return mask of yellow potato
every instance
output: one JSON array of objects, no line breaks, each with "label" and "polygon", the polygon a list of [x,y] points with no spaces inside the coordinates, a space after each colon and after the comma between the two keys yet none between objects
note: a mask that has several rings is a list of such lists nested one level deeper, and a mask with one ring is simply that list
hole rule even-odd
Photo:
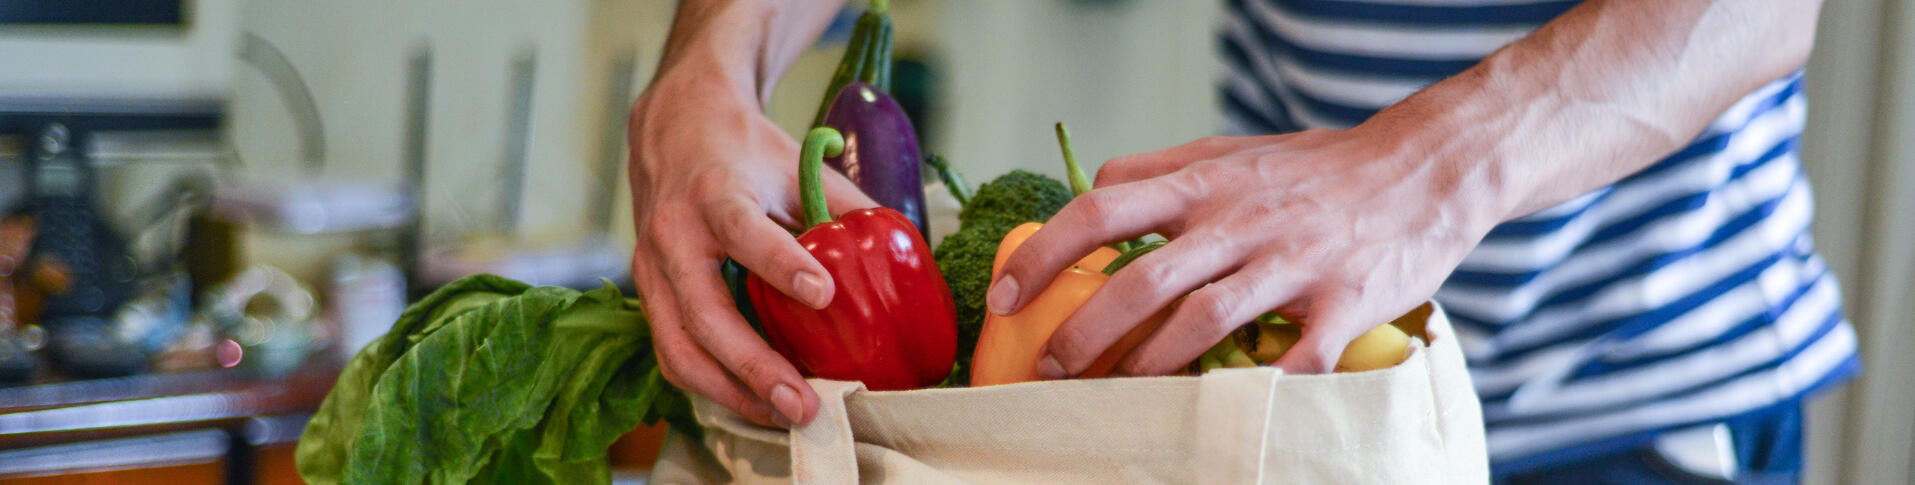
[{"label": "yellow potato", "polygon": [[[1387,368],[1399,364],[1409,355],[1409,336],[1394,325],[1384,324],[1376,327],[1355,339],[1346,348],[1335,367],[1335,372],[1356,372]],[[1300,326],[1287,324],[1260,324],[1258,340],[1255,350],[1247,353],[1254,359],[1265,364],[1273,363],[1300,339]]]}]

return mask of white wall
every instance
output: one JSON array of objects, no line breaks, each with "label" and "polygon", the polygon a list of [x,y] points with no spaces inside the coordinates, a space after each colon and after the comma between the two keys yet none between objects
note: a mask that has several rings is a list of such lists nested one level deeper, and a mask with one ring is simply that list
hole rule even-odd
[{"label": "white wall", "polygon": [[[320,2],[297,0],[250,0],[245,6],[240,30],[260,35],[286,54],[311,88],[325,128],[326,168],[320,178],[338,180],[395,180],[401,177],[408,59],[417,48],[431,47],[432,76],[427,135],[426,231],[429,241],[455,242],[491,235],[528,246],[555,246],[573,242],[591,231],[588,199],[601,179],[594,173],[604,153],[605,111],[608,102],[628,103],[629,96],[606,92],[610,68],[618,56],[635,55],[646,73],[658,47],[640,48],[639,41],[662,43],[673,2],[660,0],[574,1],[531,2],[508,0],[343,0]],[[233,70],[230,135],[251,176],[301,177],[293,120],[272,85],[257,71],[242,64]],[[536,52],[536,77],[527,165],[517,231],[502,235],[494,225],[504,152],[511,64],[523,52]],[[278,246],[272,241],[258,241],[251,253],[308,274],[325,255],[305,247]]]},{"label": "white wall", "polygon": [[1915,483],[1915,408],[1907,404],[1915,399],[1915,355],[1906,350],[1915,345],[1905,323],[1915,306],[1915,225],[1915,146],[1908,135],[1915,130],[1915,36],[1915,4],[1891,0],[1825,1],[1809,77],[1810,117],[1802,157],[1817,191],[1816,241],[1843,283],[1848,314],[1857,326],[1865,367],[1859,381],[1813,407],[1809,483]]}]

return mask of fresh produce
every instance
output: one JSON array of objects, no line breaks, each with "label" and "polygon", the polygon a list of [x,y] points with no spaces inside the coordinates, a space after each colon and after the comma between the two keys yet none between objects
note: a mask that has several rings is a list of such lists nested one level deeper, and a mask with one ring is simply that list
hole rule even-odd
[{"label": "fresh produce", "polygon": [[1261,364],[1245,353],[1243,349],[1227,338],[1200,355],[1198,360],[1190,364],[1194,372],[1198,374],[1220,368],[1242,368],[1257,367]]},{"label": "fresh produce", "polygon": [[490,275],[478,275],[455,281],[408,307],[389,332],[363,349],[348,362],[334,387],[304,431],[296,451],[297,467],[306,483],[608,483],[607,449],[616,438],[643,422],[668,419],[676,431],[697,433],[687,399],[662,378],[651,346],[649,329],[637,302],[623,298],[612,285],[583,293],[565,288],[536,287]]},{"label": "fresh produce", "polygon": [[888,0],[871,0],[870,6],[855,23],[846,50],[824,92],[822,101],[811,126],[816,127],[824,124],[829,107],[843,87],[853,82],[863,82],[872,86],[882,93],[889,93],[892,68],[892,24],[888,14]]},{"label": "fresh produce", "polygon": [[838,91],[829,105],[821,125],[837,130],[844,138],[845,147],[839,155],[826,157],[825,164],[840,172],[881,205],[899,211],[918,228],[921,236],[928,238],[924,186],[920,171],[921,156],[916,134],[909,118],[893,99],[872,85],[862,82],[851,82]]},{"label": "fresh produce", "polygon": [[747,278],[747,290],[769,343],[807,375],[839,380],[856,380],[875,390],[913,389],[937,384],[950,374],[956,354],[956,332],[953,300],[924,240],[904,216],[889,208],[853,210],[833,222],[826,206],[821,181],[823,158],[844,152],[845,141],[835,129],[814,127],[803,143],[800,164],[801,202],[808,229],[797,240],[826,268],[836,285],[832,301],[823,309],[815,309],[785,295],[754,274]]},{"label": "fresh produce", "polygon": [[[1378,325],[1352,341],[1344,350],[1334,368],[1334,372],[1356,372],[1394,367],[1408,357],[1410,341],[1408,334],[1396,326],[1388,323]],[[1233,339],[1227,339],[1219,344],[1239,348],[1253,360],[1266,364],[1275,362],[1301,338],[1301,330],[1298,326],[1273,315],[1266,315],[1257,322],[1247,325],[1237,333]]]},{"label": "fresh produce", "polygon": [[[1109,247],[1100,247],[1056,276],[1045,290],[1013,315],[986,314],[972,360],[970,384],[980,386],[1040,380],[1036,368],[1055,330],[1109,280],[1110,275],[1138,257],[1161,246],[1160,242],[1128,252]],[[1168,308],[1152,316],[1134,328],[1100,356],[1079,378],[1105,377],[1119,360],[1131,351],[1160,326],[1168,315]],[[1058,122],[1056,133],[1074,196],[1091,190],[1091,183],[1075,159],[1067,129]],[[992,277],[1002,271],[1002,266],[1013,252],[1042,227],[1042,223],[1023,223],[1005,235],[993,256]]]},{"label": "fresh produce", "polygon": [[[1001,242],[1012,229],[1022,223],[1046,221],[1071,200],[1071,192],[1061,181],[1033,172],[1015,170],[980,186],[959,213],[960,230],[944,238],[932,253],[954,297],[959,335],[958,362],[947,385],[968,385],[970,364],[987,312],[985,298],[993,273],[993,262]],[[945,164],[946,180],[957,177]]]},{"label": "fresh produce", "polygon": [[[1001,246],[1013,229],[1027,223],[1046,221],[1064,207],[1074,196],[1074,191],[1063,183],[1047,176],[1020,170],[1014,170],[983,185],[973,193],[967,190],[962,177],[943,158],[935,156],[925,162],[936,170],[962,206],[959,215],[960,229],[943,240],[934,250],[934,256],[954,295],[957,306],[960,347],[958,361],[947,385],[968,385],[975,371],[971,367],[988,313],[984,299],[994,273]],[[1073,183],[1079,192],[1089,190],[1089,184],[1070,153],[1067,137],[1059,124],[1060,142],[1066,155],[1067,169],[1073,173]],[[1100,263],[1089,268],[1095,272]]]},{"label": "fresh produce", "polygon": [[[1005,384],[1041,380],[1036,367],[1056,329],[1110,279],[1110,275],[1141,253],[1120,253],[1112,248],[1100,247],[1055,277],[1049,286],[1019,311],[1011,315],[987,314],[973,357],[969,383],[974,386]],[[1161,326],[1168,314],[1167,309],[1149,317],[1108,349],[1078,378],[1106,377],[1117,362]],[[1040,229],[1043,224],[1027,223],[1011,231],[1005,238],[997,253],[993,267],[995,273],[1014,250]]]},{"label": "fresh produce", "polygon": [[1025,222],[1045,222],[1073,198],[1071,190],[1058,180],[1036,173],[1020,170],[1014,170],[980,186],[971,200],[959,211],[960,232],[974,227],[1002,229],[1000,235],[992,240],[992,251],[987,251],[987,262],[994,251],[996,242],[1002,238],[1001,234]]}]

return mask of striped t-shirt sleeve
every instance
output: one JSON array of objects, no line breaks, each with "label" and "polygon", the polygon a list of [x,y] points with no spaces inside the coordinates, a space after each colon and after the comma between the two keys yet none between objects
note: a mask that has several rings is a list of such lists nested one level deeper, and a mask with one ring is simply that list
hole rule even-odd
[{"label": "striped t-shirt sleeve", "polygon": [[[1811,196],[1797,156],[1806,105],[1799,71],[1748,94],[1716,119],[1688,146],[1612,185],[1500,225],[1464,260],[1435,296],[1456,323],[1484,409],[1493,467],[1501,474],[1643,445],[1662,431],[1722,420],[1799,398],[1852,376],[1859,369],[1854,332],[1843,316],[1838,285],[1810,241]],[[1571,8],[1577,2],[1506,0],[1229,0],[1218,51],[1230,72],[1220,85],[1222,107],[1233,135],[1350,127],[1409,94],[1464,69]]]}]

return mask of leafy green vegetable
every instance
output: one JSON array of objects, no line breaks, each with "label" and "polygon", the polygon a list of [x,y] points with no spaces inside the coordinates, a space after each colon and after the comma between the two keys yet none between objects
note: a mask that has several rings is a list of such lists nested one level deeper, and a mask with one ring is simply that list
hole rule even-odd
[{"label": "leafy green vegetable", "polygon": [[1043,175],[1021,170],[1014,170],[981,186],[960,211],[960,230],[946,237],[934,248],[933,255],[954,297],[959,335],[958,360],[952,374],[943,385],[968,385],[969,366],[986,313],[985,300],[997,247],[1008,232],[1024,222],[1045,222],[1072,199],[1072,193],[1062,182]]},{"label": "leafy green vegetable", "polygon": [[616,438],[644,422],[689,416],[689,403],[661,377],[650,344],[649,329],[636,302],[623,298],[612,285],[583,293],[556,287],[533,287],[497,276],[479,275],[451,283],[409,307],[391,329],[348,362],[337,383],[307,427],[297,449],[298,470],[308,483],[608,483],[607,449]]}]

